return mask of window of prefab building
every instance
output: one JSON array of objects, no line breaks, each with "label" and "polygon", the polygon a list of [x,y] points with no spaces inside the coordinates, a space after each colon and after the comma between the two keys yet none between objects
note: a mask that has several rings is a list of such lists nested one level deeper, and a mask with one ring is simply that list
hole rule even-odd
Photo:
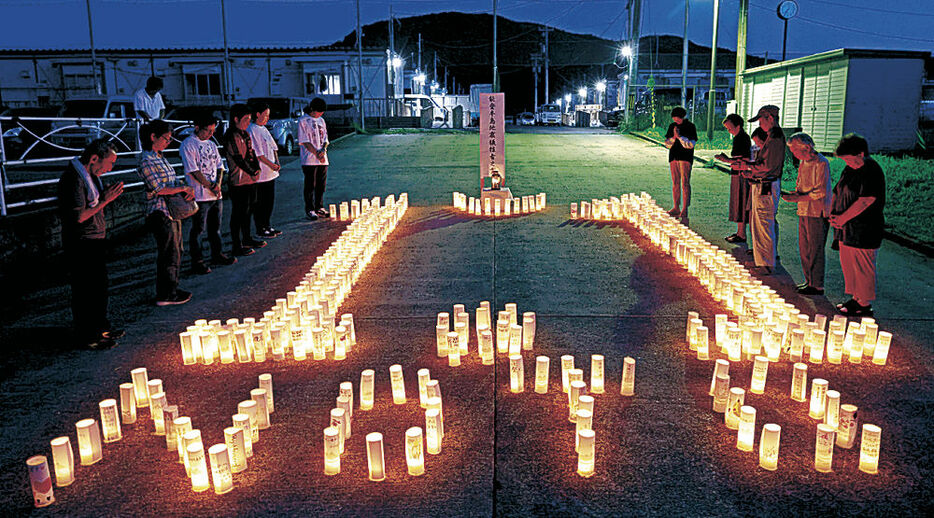
[{"label": "window of prefab building", "polygon": [[305,73],[305,77],[306,95],[336,95],[341,94],[341,87],[340,74],[318,73]]},{"label": "window of prefab building", "polygon": [[192,95],[215,96],[221,94],[220,81],[220,73],[189,73],[185,74],[187,93]]}]

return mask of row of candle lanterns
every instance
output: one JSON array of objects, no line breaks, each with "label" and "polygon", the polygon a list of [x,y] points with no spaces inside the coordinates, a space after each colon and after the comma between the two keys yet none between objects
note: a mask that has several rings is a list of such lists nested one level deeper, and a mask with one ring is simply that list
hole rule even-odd
[{"label": "row of candle lanterns", "polygon": [[[422,368],[417,371],[419,394],[419,404],[425,411],[425,428],[414,426],[407,429],[404,438],[407,473],[413,477],[425,474],[425,451],[433,455],[440,454],[444,430],[443,407],[439,380],[431,379],[429,369]],[[324,475],[338,475],[341,471],[341,455],[346,451],[348,442],[352,435],[352,425],[354,418],[354,392],[352,382],[340,382],[335,408],[330,409],[328,426],[323,430],[324,444]],[[378,482],[386,479],[386,464],[384,451],[383,434],[379,432],[370,432],[365,437],[369,480]],[[372,410],[375,398],[375,370],[368,369],[361,372],[359,388],[359,410],[364,411]],[[392,398],[395,405],[407,404],[402,365],[396,364],[389,367]]]},{"label": "row of candle lanterns", "polygon": [[403,192],[398,199],[389,194],[381,206],[379,197],[361,202],[351,201],[349,211],[354,220],[316,261],[300,283],[283,298],[276,299],[275,304],[259,318],[230,319],[226,321],[199,319],[179,335],[183,364],[188,365],[196,364],[264,362],[268,359],[302,361],[310,357],[316,360],[344,360],[356,343],[353,315],[349,313],[339,314],[338,309],[349,294],[352,287],[404,214],[408,207],[408,194]]},{"label": "row of candle lanterns", "polygon": [[[453,309],[453,320],[450,313],[444,312],[437,313],[436,326],[436,353],[439,358],[447,358],[449,366],[455,367],[461,365],[461,358],[470,354],[470,318],[463,304],[454,304]],[[495,348],[498,353],[507,354],[511,357],[524,350],[528,351],[533,349],[536,329],[536,314],[532,312],[523,312],[520,326],[519,321],[519,312],[515,303],[507,303],[504,310],[498,312],[495,330]],[[489,301],[482,301],[475,311],[475,320],[476,350],[484,365],[492,365],[494,361],[494,339],[491,316],[491,309]]]},{"label": "row of candle lanterns", "polygon": [[[891,333],[880,330],[874,321],[869,320],[850,329],[843,317],[835,318],[833,327],[825,331],[826,319],[818,314],[813,322],[796,307],[779,296],[775,290],[754,277],[734,256],[710,243],[659,207],[649,195],[643,192],[639,195],[631,194],[599,200],[571,204],[571,216],[599,220],[626,220],[649,238],[653,244],[672,256],[690,273],[695,276],[716,301],[720,302],[738,318],[740,345],[748,343],[749,351],[757,346],[766,348],[766,356],[777,362],[782,353],[790,360],[799,354],[815,355],[815,361],[827,351],[828,362],[837,362],[837,352],[848,354],[850,363],[861,363],[863,355],[872,359],[873,364],[886,365],[892,338]],[[729,343],[727,321],[724,315],[718,319],[717,344]],[[844,344],[839,344],[837,330],[843,333]],[[796,338],[795,328],[804,333]]]},{"label": "row of candle lanterns", "polygon": [[547,200],[546,192],[535,195],[528,195],[512,198],[486,198],[482,199],[474,197],[455,191],[453,195],[453,207],[457,210],[463,211],[469,214],[479,216],[490,216],[495,217],[527,214],[541,211],[545,209]]}]

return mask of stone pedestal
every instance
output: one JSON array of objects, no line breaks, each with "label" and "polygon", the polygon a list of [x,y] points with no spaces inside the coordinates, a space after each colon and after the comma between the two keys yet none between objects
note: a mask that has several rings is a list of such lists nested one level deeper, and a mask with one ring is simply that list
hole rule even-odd
[{"label": "stone pedestal", "polygon": [[504,200],[511,200],[513,197],[509,188],[507,187],[496,190],[488,189],[482,189],[480,199],[482,204],[486,202],[483,200],[489,199],[493,200],[497,199]]}]

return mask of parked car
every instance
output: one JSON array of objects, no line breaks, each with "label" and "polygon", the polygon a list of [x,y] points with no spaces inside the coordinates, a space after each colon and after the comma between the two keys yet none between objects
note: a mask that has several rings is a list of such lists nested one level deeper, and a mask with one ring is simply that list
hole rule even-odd
[{"label": "parked car", "polygon": [[135,111],[132,98],[128,96],[111,96],[109,97],[77,98],[66,100],[60,117],[76,119],[113,119],[113,121],[92,120],[70,121],[57,121],[52,124],[53,133],[49,139],[54,143],[78,151],[94,139],[106,137],[112,138],[116,143],[119,151],[134,150],[137,131],[136,122],[129,119],[135,119]]},{"label": "parked car", "polygon": [[612,110],[607,113],[606,122],[606,127],[619,127],[620,122],[624,121],[625,117],[625,111],[621,109],[617,110]]},{"label": "parked car", "polygon": [[413,117],[421,117],[422,112],[429,109],[432,109],[432,127],[436,128],[446,126],[450,120],[450,111],[442,106],[434,99],[430,96],[422,94],[405,94],[403,98],[403,115]]},{"label": "parked car", "polygon": [[524,126],[531,126],[535,125],[536,120],[534,115],[530,112],[521,112],[517,117],[517,121],[519,125]]},{"label": "parked car", "polygon": [[[3,133],[2,138],[7,160],[16,160],[21,158],[39,138],[43,138],[52,128],[52,121],[34,121],[26,120],[17,122],[17,117],[57,117],[61,110],[61,106],[50,106],[44,107],[32,106],[28,107],[11,108],[0,112],[0,116],[13,118],[11,120],[2,122]],[[46,154],[50,147],[40,142],[27,153],[30,158]]]},{"label": "parked car", "polygon": [[546,104],[540,106],[537,115],[537,120],[540,125],[560,125],[562,121],[562,115],[561,108],[556,104]]},{"label": "parked car", "polygon": [[175,140],[170,147],[178,147],[182,141],[194,132],[194,128],[191,122],[195,116],[201,113],[207,112],[211,113],[217,122],[217,126],[215,133],[214,140],[217,141],[224,131],[226,121],[229,121],[229,107],[222,105],[194,105],[192,106],[182,106],[174,108],[167,113],[165,118],[169,121],[173,121],[173,139]]},{"label": "parked car", "polygon": [[262,101],[268,103],[270,107],[270,119],[266,126],[278,145],[280,155],[291,155],[297,151],[298,136],[297,134],[299,118],[303,115],[303,110],[310,102],[310,98],[298,97],[256,97],[248,99],[248,103],[255,101]]}]

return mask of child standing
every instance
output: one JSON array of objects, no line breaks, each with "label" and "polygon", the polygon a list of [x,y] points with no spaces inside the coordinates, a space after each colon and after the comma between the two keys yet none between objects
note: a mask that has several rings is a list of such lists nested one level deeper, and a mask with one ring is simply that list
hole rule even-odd
[{"label": "child standing", "polygon": [[307,219],[312,220],[330,216],[323,204],[323,195],[325,190],[328,164],[327,148],[329,144],[326,125],[323,116],[327,108],[326,102],[320,98],[314,98],[308,106],[304,108],[305,113],[299,121],[298,136],[302,167],[304,175],[304,208]]}]

